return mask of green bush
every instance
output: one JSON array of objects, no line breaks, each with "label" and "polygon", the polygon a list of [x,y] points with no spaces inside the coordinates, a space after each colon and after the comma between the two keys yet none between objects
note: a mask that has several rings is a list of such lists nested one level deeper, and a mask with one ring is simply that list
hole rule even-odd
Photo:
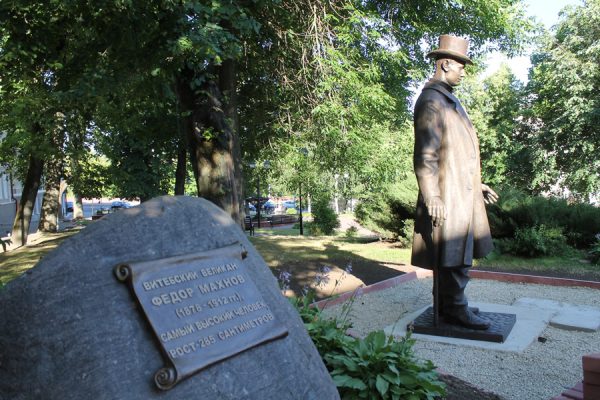
[{"label": "green bush", "polygon": [[375,193],[370,197],[361,201],[355,210],[355,214],[360,223],[364,226],[379,233],[382,237],[399,241],[403,245],[409,247],[412,241],[415,208],[418,192],[418,188],[415,179],[409,179],[399,183],[393,184],[382,190]]},{"label": "green bush", "polygon": [[287,208],[285,212],[285,214],[290,215],[295,215],[299,212],[294,208]]},{"label": "green bush", "polygon": [[311,234],[316,236],[321,235],[333,235],[335,228],[339,228],[340,224],[338,217],[333,209],[330,207],[328,198],[326,196],[322,196],[315,199],[312,208],[313,220],[309,227]]},{"label": "green bush", "polygon": [[407,248],[412,247],[412,242],[414,231],[414,219],[407,219],[403,221],[403,222],[400,228],[400,234],[397,238],[397,240],[402,247]]},{"label": "green bush", "polygon": [[[339,319],[325,319],[316,307],[310,307],[310,296],[292,300],[301,315],[309,334],[329,371],[342,399],[432,399],[445,395],[445,385],[440,381],[434,365],[429,361],[420,361],[415,357],[412,349],[414,342],[410,335],[397,341],[391,336],[387,338],[383,331],[373,332],[363,339],[349,337],[345,332],[350,327],[345,318]],[[341,315],[347,316],[349,304]]]},{"label": "green bush", "polygon": [[346,230],[345,235],[345,236],[349,238],[353,238],[357,236],[358,234],[358,230],[356,226],[351,226]]},{"label": "green bush", "polygon": [[[324,235],[324,234],[320,227],[312,222],[304,222],[304,228],[309,235],[314,236],[320,236]],[[299,226],[298,224],[298,228],[299,230]]]},{"label": "green bush", "polygon": [[582,249],[587,248],[594,242],[596,234],[600,233],[600,208],[587,204],[580,203],[568,204],[566,200],[539,196],[530,196],[516,190],[505,190],[500,193],[500,198],[497,204],[488,208],[488,215],[493,237],[498,239],[503,238],[515,238],[518,229],[522,232],[529,228],[544,226],[548,228],[556,228],[562,231],[568,244],[574,247]]},{"label": "green bush", "polygon": [[562,254],[569,249],[564,236],[560,228],[548,227],[544,225],[540,226],[517,228],[515,234],[514,239],[501,239],[498,243],[498,247],[500,252],[528,257],[549,256]]}]

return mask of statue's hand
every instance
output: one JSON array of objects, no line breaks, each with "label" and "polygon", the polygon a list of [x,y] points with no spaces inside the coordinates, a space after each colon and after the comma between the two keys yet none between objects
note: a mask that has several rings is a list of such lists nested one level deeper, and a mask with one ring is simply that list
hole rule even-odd
[{"label": "statue's hand", "polygon": [[481,185],[485,204],[493,204],[497,202],[499,195],[488,186],[484,184]]},{"label": "statue's hand", "polygon": [[440,197],[433,197],[427,201],[426,205],[428,213],[432,220],[434,227],[442,226],[444,221],[447,217],[447,211],[445,206],[443,202]]}]

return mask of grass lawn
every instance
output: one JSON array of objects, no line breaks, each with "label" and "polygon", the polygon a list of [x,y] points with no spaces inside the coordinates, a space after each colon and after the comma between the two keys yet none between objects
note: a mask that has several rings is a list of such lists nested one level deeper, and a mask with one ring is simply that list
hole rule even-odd
[{"label": "grass lawn", "polygon": [[575,279],[600,281],[600,265],[596,265],[591,263],[585,259],[586,255],[584,251],[573,250],[567,254],[559,256],[528,258],[515,256],[493,252],[485,258],[476,261],[476,268],[489,271],[504,272],[537,275],[560,277]]},{"label": "grass lawn", "polygon": [[323,236],[319,237],[309,236],[300,236],[297,229],[271,230],[265,233],[262,229],[257,231],[259,236],[251,236],[250,240],[270,266],[277,266],[289,261],[310,260],[320,260],[324,262],[333,259],[346,259],[350,260],[363,258],[382,263],[408,263],[410,258],[410,249],[400,249],[392,244],[359,238],[349,238],[342,236]]},{"label": "grass lawn", "polygon": [[[332,294],[351,290],[362,284],[369,285],[401,274],[410,269],[410,249],[402,249],[391,243],[341,236],[327,236],[323,237],[299,236],[299,229],[285,228],[270,229],[265,228],[257,230],[257,236],[248,237],[276,276],[285,271],[291,273],[290,294],[299,294],[305,286],[315,286],[315,280],[326,267],[332,270],[329,274],[330,282],[325,284],[317,291],[319,297],[326,297]],[[584,252],[574,251],[572,253],[559,257],[524,258],[493,253],[485,259],[477,261],[476,268],[492,271],[563,277],[600,281],[600,266],[587,263]],[[45,254],[56,247],[67,237],[76,234],[77,230],[41,236],[31,245],[5,253],[0,253],[0,285],[4,285],[35,265]],[[349,265],[353,268],[351,273],[345,273]]]},{"label": "grass lawn", "polygon": [[31,244],[8,252],[0,253],[0,286],[4,285],[34,266],[44,255],[58,246],[64,239],[77,233],[79,230],[72,230],[53,234],[45,234],[41,236]]}]

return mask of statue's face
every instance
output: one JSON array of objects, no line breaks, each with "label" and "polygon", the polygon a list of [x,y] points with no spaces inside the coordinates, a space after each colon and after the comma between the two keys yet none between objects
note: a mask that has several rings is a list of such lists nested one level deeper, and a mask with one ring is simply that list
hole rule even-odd
[{"label": "statue's face", "polygon": [[457,86],[465,75],[464,69],[466,64],[459,61],[449,59],[444,62],[444,68],[446,80],[448,84],[454,87]]}]

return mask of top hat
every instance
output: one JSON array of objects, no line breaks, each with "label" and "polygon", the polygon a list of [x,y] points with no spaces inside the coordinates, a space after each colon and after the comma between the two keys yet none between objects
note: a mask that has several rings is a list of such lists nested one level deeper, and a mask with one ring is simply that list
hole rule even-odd
[{"label": "top hat", "polygon": [[447,57],[469,64],[473,64],[472,60],[467,56],[467,52],[469,43],[467,39],[449,35],[441,35],[439,39],[439,48],[428,53],[427,57],[438,59]]}]

